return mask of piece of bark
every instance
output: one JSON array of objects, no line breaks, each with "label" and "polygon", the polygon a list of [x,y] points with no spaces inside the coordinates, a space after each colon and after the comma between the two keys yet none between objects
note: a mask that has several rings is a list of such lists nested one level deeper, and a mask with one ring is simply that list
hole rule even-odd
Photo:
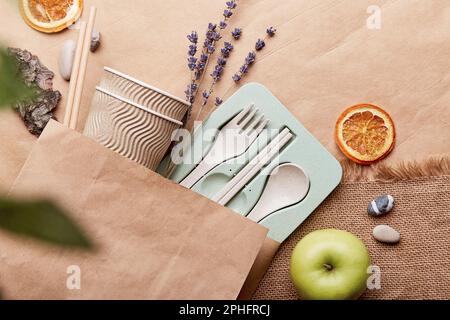
[{"label": "piece of bark", "polygon": [[39,136],[50,119],[55,119],[53,111],[57,106],[61,98],[61,92],[53,90],[53,83],[54,73],[51,71],[40,62],[38,57],[30,53],[29,51],[16,48],[8,48],[8,52],[16,59],[19,70],[26,84],[35,91],[35,97],[30,101],[18,102],[14,107],[19,113],[30,133]]}]

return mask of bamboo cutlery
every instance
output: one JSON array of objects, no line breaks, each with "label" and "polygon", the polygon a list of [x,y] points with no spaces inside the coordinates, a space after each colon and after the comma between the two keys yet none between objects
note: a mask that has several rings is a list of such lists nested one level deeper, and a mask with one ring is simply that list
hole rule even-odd
[{"label": "bamboo cutlery", "polygon": [[[245,153],[267,126],[269,121],[264,114],[257,115],[258,110],[253,104],[246,107],[227,123],[218,133],[212,146],[200,162],[179,184],[191,188],[213,169],[228,160],[238,157]],[[309,189],[309,178],[300,166],[290,163],[286,163],[276,167],[269,176],[266,186],[259,200],[247,217],[258,223],[269,215],[285,207],[296,204],[304,199]],[[252,179],[260,173],[263,168],[271,162],[295,136],[286,126],[223,187],[210,199],[224,206],[239,193]]]},{"label": "bamboo cutlery", "polygon": [[252,104],[243,110],[223,127],[218,134],[213,145],[205,157],[197,166],[180,184],[185,187],[190,188],[211,170],[219,164],[243,154],[268,124],[268,120],[262,115],[258,117],[254,117],[258,110]]}]

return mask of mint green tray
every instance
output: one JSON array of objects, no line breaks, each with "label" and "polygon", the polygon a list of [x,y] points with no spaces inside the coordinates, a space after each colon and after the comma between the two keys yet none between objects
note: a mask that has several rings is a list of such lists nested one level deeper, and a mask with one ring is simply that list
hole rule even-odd
[{"label": "mint green tray", "polygon": [[277,165],[287,162],[292,162],[302,167],[307,173],[310,179],[310,189],[308,194],[302,202],[275,212],[260,222],[269,229],[269,236],[276,241],[282,242],[318,207],[340,182],[342,175],[342,169],[339,163],[296,119],[263,85],[251,83],[244,86],[218,108],[204,123],[202,127],[194,132],[193,143],[190,149],[185,152],[185,158],[187,163],[178,165],[171,177],[174,182],[179,182],[192,171],[201,160],[203,154],[213,143],[206,137],[201,133],[211,129],[217,129],[223,126],[246,106],[253,103],[270,121],[267,131],[261,134],[256,142],[252,144],[244,155],[220,164],[193,186],[192,190],[210,198],[220,190],[234,175],[238,173],[253,156],[277,133],[273,132],[287,126],[295,136],[281,152],[277,158],[266,166],[226,206],[240,214],[245,215],[251,210],[260,198],[269,174]]}]

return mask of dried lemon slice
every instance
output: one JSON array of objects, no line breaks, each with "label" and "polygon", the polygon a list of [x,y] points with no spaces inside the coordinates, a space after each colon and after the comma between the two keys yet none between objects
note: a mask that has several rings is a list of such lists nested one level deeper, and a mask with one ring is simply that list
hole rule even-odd
[{"label": "dried lemon slice", "polygon": [[371,164],[387,156],[393,149],[395,142],[395,127],[391,118],[387,112],[376,106],[369,104],[360,104],[349,108],[343,112],[336,123],[335,132],[335,137],[337,144],[341,150],[349,159],[360,164]]},{"label": "dried lemon slice", "polygon": [[47,33],[52,33],[61,31],[73,24],[81,15],[83,6],[83,0],[20,0],[20,11],[26,23],[33,28],[39,31]]}]

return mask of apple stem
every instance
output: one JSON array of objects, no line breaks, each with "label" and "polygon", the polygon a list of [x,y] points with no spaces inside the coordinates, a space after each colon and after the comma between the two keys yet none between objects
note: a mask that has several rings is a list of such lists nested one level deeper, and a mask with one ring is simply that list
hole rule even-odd
[{"label": "apple stem", "polygon": [[333,266],[329,264],[325,263],[323,266],[329,271],[331,271],[333,268]]}]

